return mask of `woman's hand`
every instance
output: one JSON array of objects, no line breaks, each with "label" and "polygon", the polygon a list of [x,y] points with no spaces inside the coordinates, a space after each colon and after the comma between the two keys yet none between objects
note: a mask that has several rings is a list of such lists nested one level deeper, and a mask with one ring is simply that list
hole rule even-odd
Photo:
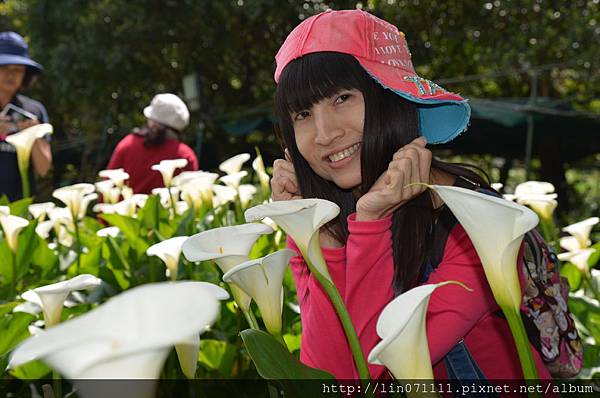
[{"label": "woman's hand", "polygon": [[273,168],[273,176],[271,180],[271,189],[273,201],[301,199],[301,196],[293,164],[286,149],[286,159],[278,159],[274,161]]},{"label": "woman's hand", "polygon": [[424,137],[419,137],[403,147],[396,152],[386,171],[382,174],[369,191],[358,200],[356,210],[356,220],[363,221],[381,219],[390,215],[399,207],[422,192],[427,188],[422,185],[409,185],[416,183],[429,183],[429,179],[432,156],[432,152],[425,148],[427,142]]}]

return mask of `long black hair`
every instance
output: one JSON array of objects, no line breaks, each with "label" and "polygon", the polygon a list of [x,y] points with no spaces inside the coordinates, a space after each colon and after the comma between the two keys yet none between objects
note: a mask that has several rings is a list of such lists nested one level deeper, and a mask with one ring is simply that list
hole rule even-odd
[{"label": "long black hair", "polygon": [[[295,169],[302,197],[326,199],[340,205],[340,215],[325,226],[338,241],[345,243],[348,237],[347,216],[355,211],[357,199],[369,190],[378,178],[386,171],[394,153],[403,146],[420,136],[418,109],[416,105],[382,86],[369,76],[353,56],[332,52],[321,52],[306,55],[289,63],[282,73],[275,93],[275,112],[277,116],[276,132],[289,152]],[[361,152],[361,182],[358,196],[351,190],[340,189],[332,182],[322,178],[315,173],[300,153],[296,144],[291,114],[310,108],[314,104],[341,91],[342,90],[357,89],[362,92],[365,103],[365,116]],[[393,287],[397,294],[413,287],[422,273],[431,253],[433,231],[439,210],[434,209],[431,192],[426,190],[396,210],[392,219],[392,229],[394,272]],[[484,187],[489,187],[489,179],[482,170],[470,165],[444,162],[434,158],[431,165],[432,170],[441,170],[458,177],[463,177]]]}]

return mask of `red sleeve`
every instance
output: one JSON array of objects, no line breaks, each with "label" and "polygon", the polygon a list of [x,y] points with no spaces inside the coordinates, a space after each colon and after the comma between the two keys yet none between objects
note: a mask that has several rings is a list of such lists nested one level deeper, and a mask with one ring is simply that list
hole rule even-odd
[{"label": "red sleeve", "polygon": [[[394,297],[392,283],[394,271],[392,247],[391,216],[380,220],[368,221],[355,221],[356,214],[352,214],[348,218],[349,235],[346,247],[347,268],[346,273],[346,283],[344,300],[357,332],[366,359],[369,353],[380,340],[376,332],[376,326],[379,315],[383,309]],[[385,373],[385,367],[378,365],[369,365],[369,371],[373,379],[380,379]],[[356,379],[359,374],[355,373]]]},{"label": "red sleeve", "polygon": [[458,285],[447,285],[435,290],[431,297],[428,308],[426,322],[427,335],[432,363],[435,364],[443,358],[451,348],[473,328],[478,321],[488,314],[497,311],[498,307],[494,299],[479,258],[469,238],[462,226],[457,225],[451,232],[447,240],[442,261],[430,276],[427,282],[433,284],[451,280],[455,280],[463,283],[474,291],[470,292]]},{"label": "red sleeve", "polygon": [[111,158],[106,168],[107,169],[116,169],[124,167],[124,154],[129,144],[130,139],[128,135],[122,139],[117,145],[112,153]]},{"label": "red sleeve", "polygon": [[188,171],[197,171],[199,167],[198,161],[197,157],[192,149],[187,145],[181,142],[179,148],[180,153],[180,157],[188,160],[188,164],[184,168],[183,170]]}]

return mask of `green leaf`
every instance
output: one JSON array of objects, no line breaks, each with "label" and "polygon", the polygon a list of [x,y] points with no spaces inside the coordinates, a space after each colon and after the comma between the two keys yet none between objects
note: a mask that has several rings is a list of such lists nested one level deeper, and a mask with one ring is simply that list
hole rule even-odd
[{"label": "green leaf", "polygon": [[98,246],[91,247],[88,252],[81,255],[80,268],[80,273],[86,273],[98,276],[99,272],[99,268],[101,260],[101,245],[96,245]]},{"label": "green leaf", "polygon": [[42,378],[52,372],[52,369],[44,363],[38,360],[34,360],[18,367],[10,371],[11,375],[20,379],[27,380],[34,380]]},{"label": "green leaf", "polygon": [[1,317],[8,313],[12,311],[13,308],[19,304],[19,302],[17,302],[13,301],[13,302],[4,303],[0,304],[0,317]]},{"label": "green leaf", "polygon": [[177,219],[178,225],[172,237],[177,236],[188,236],[190,233],[191,226],[194,220],[194,209],[190,208],[179,218]]},{"label": "green leaf", "polygon": [[53,269],[57,266],[58,262],[58,257],[48,246],[47,242],[43,239],[36,235],[38,242],[37,248],[34,252],[31,260],[32,264],[37,266],[41,268],[42,272],[41,277],[43,278]]},{"label": "green leaf", "polygon": [[14,277],[13,272],[12,265],[14,260],[12,251],[10,249],[6,240],[0,241],[0,285],[10,285]]},{"label": "green leaf", "polygon": [[588,264],[590,269],[592,268],[599,262],[600,258],[600,242],[598,242],[593,245],[589,248],[595,249],[595,252],[590,256],[588,260]]},{"label": "green leaf", "polygon": [[300,350],[301,344],[301,335],[287,334],[286,333],[283,337],[287,346],[290,351],[290,352],[294,352],[298,350]]},{"label": "green leaf", "polygon": [[564,263],[561,267],[560,272],[561,276],[563,276],[567,278],[571,291],[577,291],[580,287],[582,278],[581,273],[575,265],[571,263]]},{"label": "green leaf", "polygon": [[145,252],[149,246],[146,242],[140,235],[140,221],[131,217],[115,214],[102,214],[101,217],[107,221],[112,226],[117,226],[139,255]]},{"label": "green leaf", "polygon": [[38,235],[34,232],[38,222],[35,219],[19,233],[16,256],[17,280],[28,272],[36,249],[39,244]]},{"label": "green leaf", "polygon": [[150,195],[147,199],[144,206],[138,213],[138,218],[142,226],[147,229],[159,229],[159,222],[162,220],[167,220],[169,215],[168,210],[163,207],[160,203],[160,199],[158,195]]},{"label": "green leaf", "polygon": [[264,378],[270,380],[282,380],[287,396],[295,396],[299,397],[306,396],[305,385],[295,383],[293,379],[312,379],[335,380],[332,375],[322,370],[309,367],[301,363],[295,356],[291,354],[276,340],[272,336],[265,332],[253,329],[247,329],[240,333],[242,339],[251,358],[256,366],[258,373]]},{"label": "green leaf", "polygon": [[31,322],[37,318],[29,313],[16,312],[18,313],[6,314],[0,321],[0,355],[3,355],[16,346],[21,341],[29,336],[28,327]]},{"label": "green leaf", "polygon": [[577,318],[588,330],[592,336],[596,341],[600,341],[600,308],[597,301],[584,296],[576,297],[570,294],[568,302],[568,306],[571,311]]},{"label": "green leaf", "polygon": [[206,339],[201,339],[201,347],[199,353],[199,362],[210,370],[217,370],[221,374],[226,377],[231,375],[233,368],[237,347],[222,340]]},{"label": "green leaf", "polygon": [[28,218],[28,206],[32,203],[32,199],[33,198],[29,197],[28,198],[24,198],[16,201],[9,204],[11,214],[14,215],[25,218]]}]

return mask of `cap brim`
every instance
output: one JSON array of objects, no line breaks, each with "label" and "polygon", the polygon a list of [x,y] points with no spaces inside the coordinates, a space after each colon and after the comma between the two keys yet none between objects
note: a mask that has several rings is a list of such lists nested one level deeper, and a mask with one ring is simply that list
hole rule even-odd
[{"label": "cap brim", "polygon": [[467,100],[456,94],[442,89],[438,86],[431,88],[425,83],[420,87],[416,82],[405,79],[418,78],[415,74],[402,71],[401,69],[392,67],[356,57],[363,68],[368,72],[370,76],[384,87],[391,90],[398,95],[414,103],[418,106],[421,133],[430,144],[439,144],[448,142],[466,130],[470,117],[471,110]]},{"label": "cap brim", "polygon": [[153,118],[151,117],[152,113],[152,109],[151,106],[147,106],[143,109],[143,113],[146,118]]},{"label": "cap brim", "polygon": [[37,73],[42,73],[43,68],[40,64],[28,58],[16,55],[4,54],[0,54],[0,65],[24,65],[32,70]]}]

